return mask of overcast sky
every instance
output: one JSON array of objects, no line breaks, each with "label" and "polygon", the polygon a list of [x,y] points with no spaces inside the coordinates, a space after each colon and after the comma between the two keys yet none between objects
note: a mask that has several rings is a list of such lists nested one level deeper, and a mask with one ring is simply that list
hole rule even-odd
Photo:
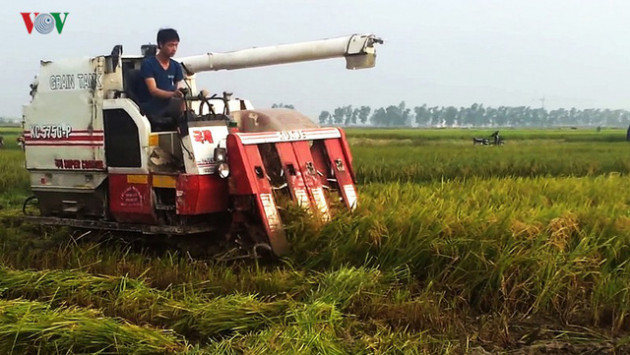
[{"label": "overcast sky", "polygon": [[[476,102],[490,106],[511,105],[540,107],[543,96],[546,108],[630,108],[630,1],[526,0],[482,0],[388,1],[364,0],[162,1],[138,2],[113,0],[101,1],[57,0],[2,3],[3,19],[0,25],[3,47],[0,57],[4,85],[0,97],[0,116],[21,117],[21,105],[28,102],[28,85],[39,70],[39,61],[108,54],[115,44],[123,44],[125,54],[138,54],[141,43],[154,42],[157,29],[164,27],[177,28],[181,38],[178,56],[227,51],[251,47],[311,40],[355,33],[374,33],[387,41],[378,50],[376,69],[347,71],[343,59],[198,74],[198,88],[206,87],[210,92],[233,91],[236,96],[250,99],[256,107],[267,107],[274,103],[292,104],[315,119],[320,111],[347,104],[380,107],[405,101],[408,106],[437,105],[468,106]],[[62,33],[28,34],[19,12],[70,12]]]}]

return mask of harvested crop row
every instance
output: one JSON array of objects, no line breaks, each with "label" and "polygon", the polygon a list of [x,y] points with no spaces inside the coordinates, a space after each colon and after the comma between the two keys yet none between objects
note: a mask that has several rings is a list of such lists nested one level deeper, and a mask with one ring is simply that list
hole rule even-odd
[{"label": "harvested crop row", "polygon": [[99,353],[152,354],[179,352],[186,350],[187,346],[176,336],[166,331],[124,323],[111,318],[103,317],[98,311],[76,308],[54,308],[48,304],[39,302],[19,300],[0,300],[0,353]]},{"label": "harvested crop row", "polygon": [[4,297],[23,297],[47,302],[53,305],[61,305],[68,304],[102,309],[106,315],[120,317],[137,324],[151,324],[155,326],[171,328],[181,334],[193,339],[202,339],[238,331],[248,331],[265,326],[274,320],[284,316],[288,306],[287,301],[263,302],[252,295],[236,295],[214,298],[187,297],[183,299],[174,299],[170,293],[149,288],[141,281],[124,277],[104,276],[97,276],[75,271],[15,271],[2,268],[0,272],[0,287],[4,289]]},{"label": "harvested crop row", "polygon": [[[154,250],[134,248],[119,239],[105,243],[92,241],[87,236],[79,240],[66,228],[44,228],[28,224],[22,224],[18,227],[0,228],[0,264],[15,269],[36,269],[40,270],[63,269],[80,270],[97,275],[127,275],[132,278],[142,278],[149,287],[164,290],[171,288],[171,285],[181,285],[182,291],[192,295],[201,292],[206,295],[250,294],[254,293],[264,297],[280,294],[292,295],[300,290],[305,274],[305,270],[299,270],[274,264],[267,267],[259,267],[250,263],[217,263],[206,260],[194,260],[173,250],[158,254]],[[0,211],[0,219],[6,211]]]},{"label": "harvested crop row", "polygon": [[[173,299],[166,299],[166,293],[148,289],[139,281],[126,278],[95,276],[73,271],[52,271],[40,272],[0,269],[0,287],[5,288],[5,298],[17,295],[44,301],[50,306],[71,305],[85,305],[104,308],[105,313],[114,316],[127,318],[137,310],[143,310],[146,323],[171,327],[186,336],[198,334],[198,329],[204,329],[206,334],[213,337],[202,341],[209,348],[196,348],[200,352],[217,353],[258,349],[262,351],[296,351],[310,353],[337,351],[345,353],[354,353],[366,347],[394,346],[398,349],[417,348],[433,349],[442,346],[439,342],[431,346],[418,342],[403,345],[365,343],[361,337],[376,336],[368,329],[375,326],[380,327],[378,336],[383,332],[393,335],[392,330],[377,322],[366,328],[361,323],[354,322],[352,314],[344,314],[343,310],[352,310],[367,306],[366,301],[374,306],[387,300],[386,295],[404,274],[384,275],[376,269],[354,268],[342,268],[335,271],[310,275],[304,281],[310,285],[310,291],[304,294],[301,301],[285,302],[273,302],[273,306],[282,305],[283,314],[269,317],[261,313],[256,314],[253,310],[258,302],[252,297],[225,297],[207,300],[189,299],[179,302]],[[164,311],[169,308],[176,308],[183,312],[208,312],[206,317],[178,317],[177,312]],[[349,331],[358,339],[350,344],[344,343]],[[253,320],[264,318],[265,322],[254,326]],[[230,335],[225,331],[227,326],[233,334],[228,337],[216,337],[220,335]],[[235,312],[237,305],[249,315],[244,318],[244,312]],[[184,310],[179,309],[184,303],[188,309]],[[409,335],[409,339],[420,339],[415,336]],[[217,329],[218,323],[223,328]]]},{"label": "harvested crop row", "polygon": [[[301,307],[300,302],[288,300],[279,300],[264,302],[251,295],[241,295],[237,294],[214,298],[197,295],[186,295],[175,285],[171,291],[161,291],[150,288],[142,281],[125,277],[98,276],[72,270],[46,271],[10,270],[6,268],[0,268],[0,288],[4,289],[4,297],[21,297],[48,302],[54,305],[68,304],[103,309],[106,314],[121,317],[138,324],[148,323],[171,328],[189,337],[198,338],[205,338],[238,331],[248,331],[286,320],[286,315]],[[304,279],[304,285],[299,286],[303,293],[299,300],[307,303],[320,302],[333,305],[344,309],[365,292],[375,295],[384,293],[397,279],[396,275],[387,276],[375,269],[353,268],[342,268],[335,271],[310,275]]]}]

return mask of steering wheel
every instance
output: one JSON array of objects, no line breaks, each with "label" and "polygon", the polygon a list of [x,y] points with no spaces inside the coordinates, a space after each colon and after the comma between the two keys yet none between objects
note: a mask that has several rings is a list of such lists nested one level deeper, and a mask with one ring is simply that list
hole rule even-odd
[{"label": "steering wheel", "polygon": [[208,106],[209,113],[215,115],[217,114],[214,111],[213,106],[209,101],[209,100],[214,98],[218,95],[217,94],[213,94],[210,98],[208,98],[204,96],[200,96],[201,101],[202,101],[199,107],[199,111],[198,114],[200,117],[203,116],[203,112],[204,104]]}]

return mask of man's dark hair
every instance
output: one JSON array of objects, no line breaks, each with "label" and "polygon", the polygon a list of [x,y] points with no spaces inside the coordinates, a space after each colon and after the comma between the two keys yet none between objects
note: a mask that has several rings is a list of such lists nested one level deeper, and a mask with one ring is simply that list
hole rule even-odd
[{"label": "man's dark hair", "polygon": [[159,48],[165,43],[171,41],[180,41],[177,31],[171,28],[167,28],[165,29],[160,29],[157,34],[157,40],[158,48]]}]

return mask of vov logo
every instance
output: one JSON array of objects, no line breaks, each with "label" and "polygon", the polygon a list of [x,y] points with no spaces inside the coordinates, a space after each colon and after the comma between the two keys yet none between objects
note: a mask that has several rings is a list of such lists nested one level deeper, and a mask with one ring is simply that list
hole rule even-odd
[{"label": "vov logo", "polygon": [[44,13],[32,12],[22,12],[21,14],[25,24],[28,34],[32,33],[33,28],[41,34],[47,34],[51,32],[56,28],[57,32],[61,34],[69,12],[63,12],[63,21],[62,18],[62,13],[58,12]]}]

